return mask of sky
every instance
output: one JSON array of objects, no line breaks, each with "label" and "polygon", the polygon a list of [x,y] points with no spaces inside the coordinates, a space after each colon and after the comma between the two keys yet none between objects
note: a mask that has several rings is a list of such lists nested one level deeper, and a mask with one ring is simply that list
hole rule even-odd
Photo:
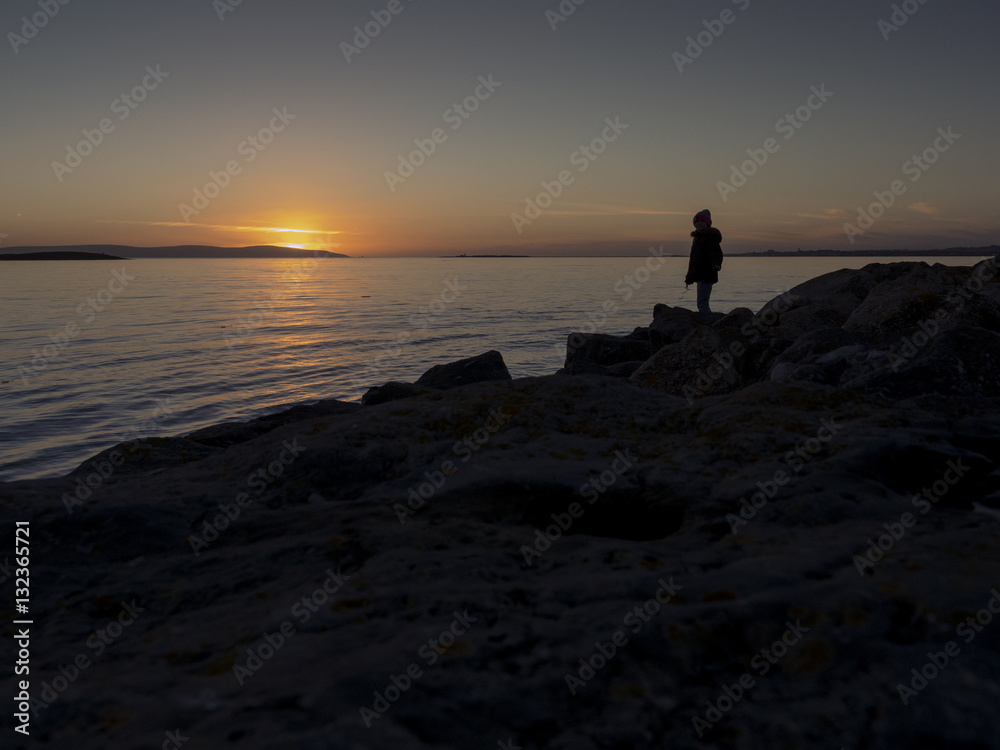
[{"label": "sky", "polygon": [[721,0],[685,3],[650,0],[373,0],[174,0],[149,4],[118,0],[7,0],[0,11],[0,88],[4,93],[0,147],[0,246],[91,244],[241,246],[271,244],[331,250],[357,256],[429,256],[467,252],[539,255],[640,255],[651,245],[684,252],[695,212],[709,207],[728,253],[805,249],[931,249],[1000,243],[994,174],[1000,162],[1000,116],[994,46],[1000,11],[994,0],[909,0],[899,4],[854,0]]}]

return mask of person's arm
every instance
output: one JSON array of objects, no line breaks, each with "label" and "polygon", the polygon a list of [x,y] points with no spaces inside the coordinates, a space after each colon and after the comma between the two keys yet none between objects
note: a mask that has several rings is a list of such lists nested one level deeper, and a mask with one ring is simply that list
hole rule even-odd
[{"label": "person's arm", "polygon": [[685,278],[684,283],[689,286],[690,284],[694,283],[692,279],[695,269],[695,264],[696,250],[693,245],[689,258],[689,263],[687,272]]}]

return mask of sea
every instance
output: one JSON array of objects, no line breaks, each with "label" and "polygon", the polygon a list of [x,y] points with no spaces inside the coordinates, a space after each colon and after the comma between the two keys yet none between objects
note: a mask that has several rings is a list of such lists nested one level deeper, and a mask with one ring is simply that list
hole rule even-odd
[{"label": "sea", "polygon": [[[552,374],[563,365],[568,333],[579,331],[625,334],[650,323],[657,303],[696,309],[696,288],[684,289],[687,258],[651,255],[644,257],[558,258],[484,258],[156,259],[105,261],[13,261],[0,264],[0,481],[65,475],[96,453],[123,441],[155,436],[179,436],[216,423],[245,420],[321,399],[359,400],[368,388],[393,380],[413,382],[430,367],[498,349],[514,378]],[[806,280],[837,269],[904,260],[971,266],[981,258],[777,258],[728,256],[712,295],[712,310],[723,312],[742,306],[758,311],[766,302]]]}]

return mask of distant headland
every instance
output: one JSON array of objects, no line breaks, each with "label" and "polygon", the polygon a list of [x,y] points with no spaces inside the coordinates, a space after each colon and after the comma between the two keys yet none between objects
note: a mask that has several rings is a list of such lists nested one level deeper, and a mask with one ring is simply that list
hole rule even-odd
[{"label": "distant headland", "polygon": [[0,254],[0,261],[45,261],[88,260],[128,260],[123,257],[101,253],[62,251]]},{"label": "distant headland", "polygon": [[235,248],[193,245],[154,247],[138,247],[114,245],[76,245],[72,246],[27,246],[0,249],[0,260],[103,260],[165,258],[182,258],[186,259],[201,258],[231,259],[242,258],[348,258],[352,256],[323,250],[316,251],[266,245]]}]

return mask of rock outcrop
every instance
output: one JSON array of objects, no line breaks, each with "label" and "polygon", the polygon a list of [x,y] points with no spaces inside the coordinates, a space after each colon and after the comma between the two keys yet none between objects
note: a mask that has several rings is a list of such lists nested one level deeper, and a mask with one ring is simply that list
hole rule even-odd
[{"label": "rock outcrop", "polygon": [[[709,323],[689,310],[656,304],[651,324],[639,335],[571,334],[563,374],[589,374],[627,377],[634,383],[688,399],[730,392],[765,379],[783,383],[803,382],[854,388],[899,398],[926,392],[969,396],[988,393],[994,387],[1000,330],[1000,291],[994,259],[969,268],[910,262],[871,264],[859,270],[844,269],[812,279],[767,303],[757,314],[741,307]],[[652,353],[639,362],[636,357],[649,349]]]},{"label": "rock outcrop", "polygon": [[432,367],[411,384],[393,381],[380,386],[371,387],[363,396],[361,402],[365,406],[372,406],[392,401],[408,398],[437,390],[446,390],[474,383],[498,380],[512,380],[501,353],[491,350],[480,355],[449,363]]}]

